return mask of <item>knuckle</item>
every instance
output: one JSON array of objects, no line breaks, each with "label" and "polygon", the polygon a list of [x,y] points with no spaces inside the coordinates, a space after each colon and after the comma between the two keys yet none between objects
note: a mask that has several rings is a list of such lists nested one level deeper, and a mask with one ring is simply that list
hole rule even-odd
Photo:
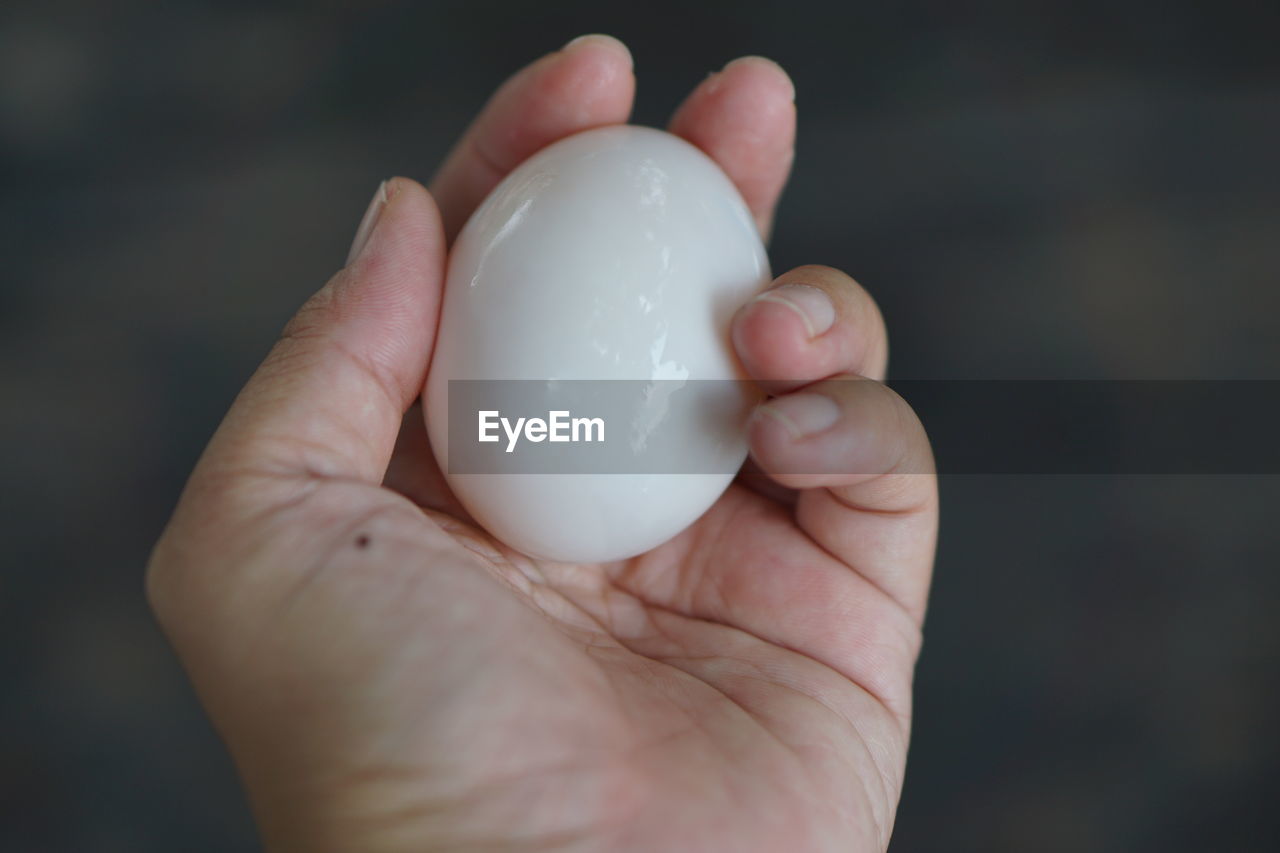
[{"label": "knuckle", "polygon": [[279,337],[282,342],[308,339],[323,334],[325,329],[331,326],[340,309],[337,291],[340,284],[346,275],[346,270],[342,270],[337,273],[318,291],[310,297],[282,328]]},{"label": "knuckle", "polygon": [[876,379],[881,379],[887,365],[889,344],[887,327],[882,312],[873,296],[858,283],[850,279],[851,286],[844,291],[840,310],[844,323],[849,330],[849,363],[857,370]]},{"label": "knuckle", "polygon": [[935,464],[928,432],[914,407],[897,391],[882,383],[876,382],[883,391],[887,419],[891,420],[891,434],[896,437],[895,454],[892,470],[899,473],[934,473]]}]

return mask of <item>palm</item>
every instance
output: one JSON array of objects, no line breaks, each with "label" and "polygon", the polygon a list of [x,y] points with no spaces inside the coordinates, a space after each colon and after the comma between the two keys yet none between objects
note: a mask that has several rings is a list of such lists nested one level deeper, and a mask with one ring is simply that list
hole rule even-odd
[{"label": "palm", "polygon": [[[447,634],[467,678],[451,688],[459,711],[455,740],[430,739],[415,760],[404,733],[423,727],[439,731],[438,707],[424,720],[387,719],[393,738],[365,731],[365,742],[394,745],[388,753],[353,756],[363,775],[385,773],[387,762],[421,768],[423,781],[454,755],[467,772],[455,779],[457,791],[414,790],[412,771],[401,794],[410,812],[444,796],[453,804],[480,790],[474,825],[498,836],[567,837],[587,831],[616,833],[616,849],[673,849],[681,844],[739,850],[852,848],[879,849],[888,838],[905,756],[910,671],[919,638],[884,595],[842,565],[834,576],[848,582],[847,591],[805,582],[831,576],[815,563],[835,563],[794,522],[792,507],[736,483],[702,519],[673,541],[645,555],[616,564],[584,565],[538,561],[509,549],[469,522],[435,509],[400,512],[408,502],[388,489],[365,495],[373,504],[394,506],[395,525],[414,529],[382,531],[369,550],[376,557],[378,540],[450,543],[461,575],[467,571],[498,583],[470,583],[454,605],[482,615],[491,640],[481,649],[467,649],[466,628],[436,617],[406,619],[394,648],[443,648]],[[835,613],[859,622],[788,627],[776,616],[796,611],[797,599],[832,599]],[[423,686],[404,675],[403,661],[386,658],[365,677],[390,684],[408,701]],[[405,489],[450,503],[432,466],[419,464],[420,482]],[[354,607],[341,574],[331,592],[357,620],[379,607]],[[402,576],[405,553],[392,549],[382,569],[393,587]],[[830,646],[814,656],[787,648],[816,632]],[[419,586],[423,611],[438,611],[440,588]],[[438,683],[440,659],[423,658],[422,684]],[[477,720],[472,702],[483,695],[490,709]],[[393,704],[416,714],[419,706],[407,701]]]}]

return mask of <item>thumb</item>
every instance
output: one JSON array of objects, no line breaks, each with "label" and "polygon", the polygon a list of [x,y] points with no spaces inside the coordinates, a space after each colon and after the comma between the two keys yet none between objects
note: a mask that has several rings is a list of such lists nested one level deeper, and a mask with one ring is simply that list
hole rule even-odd
[{"label": "thumb", "polygon": [[288,323],[279,341],[236,399],[193,474],[191,486],[198,488],[201,478],[232,479],[239,473],[354,479],[377,484],[387,467],[404,413],[419,394],[424,383],[438,317],[446,252],[439,212],[430,194],[418,182],[396,177],[380,186],[357,232],[348,262]]}]

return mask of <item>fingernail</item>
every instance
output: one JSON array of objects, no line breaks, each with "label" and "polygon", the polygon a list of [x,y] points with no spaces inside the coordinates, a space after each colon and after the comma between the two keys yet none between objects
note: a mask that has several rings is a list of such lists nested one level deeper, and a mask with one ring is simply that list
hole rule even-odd
[{"label": "fingernail", "polygon": [[755,55],[747,55],[732,60],[723,67],[722,72],[739,65],[762,64],[769,67],[775,71],[781,80],[785,81],[789,98],[793,103],[795,99],[795,86],[787,72],[776,62],[766,57]]},{"label": "fingernail", "polygon": [[359,225],[347,257],[346,265],[350,265],[362,252],[378,222],[388,200],[387,189],[387,181],[383,180],[379,186]]},{"label": "fingernail", "polygon": [[835,425],[841,414],[837,403],[825,395],[809,392],[785,395],[757,408],[756,412],[775,419],[784,425],[793,439],[799,440],[811,437],[823,432]]},{"label": "fingernail", "polygon": [[631,62],[632,56],[625,44],[615,37],[605,34],[593,33],[578,36],[565,44],[560,50],[567,51],[584,44],[597,43],[621,50]]},{"label": "fingernail", "polygon": [[757,296],[755,300],[775,303],[786,307],[796,312],[804,322],[809,338],[816,338],[830,329],[835,322],[835,308],[828,294],[821,289],[810,285],[798,284],[786,284],[764,292]]}]

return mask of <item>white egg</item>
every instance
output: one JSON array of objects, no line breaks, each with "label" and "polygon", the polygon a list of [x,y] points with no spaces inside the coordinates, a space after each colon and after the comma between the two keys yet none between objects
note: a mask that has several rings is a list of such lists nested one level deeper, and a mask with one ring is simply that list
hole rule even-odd
[{"label": "white egg", "polygon": [[[669,540],[701,516],[726,489],[747,453],[743,418],[682,427],[689,442],[721,448],[730,462],[709,473],[634,470],[593,473],[521,473],[519,468],[487,474],[450,470],[449,440],[476,442],[470,429],[450,436],[449,385],[450,380],[644,380],[668,389],[692,380],[740,380],[744,377],[731,347],[729,326],[733,313],[771,280],[767,256],[749,210],[726,174],[702,151],[669,133],[636,126],[615,126],[583,132],[551,144],[518,167],[495,188],[466,224],[452,248],[439,330],[426,389],[425,412],[432,447],[453,492],[475,519],[497,538],[521,552],[546,559],[591,562],[630,558]],[[748,382],[722,384],[738,396],[743,416],[755,398]],[[608,424],[612,436],[637,426]]]}]

